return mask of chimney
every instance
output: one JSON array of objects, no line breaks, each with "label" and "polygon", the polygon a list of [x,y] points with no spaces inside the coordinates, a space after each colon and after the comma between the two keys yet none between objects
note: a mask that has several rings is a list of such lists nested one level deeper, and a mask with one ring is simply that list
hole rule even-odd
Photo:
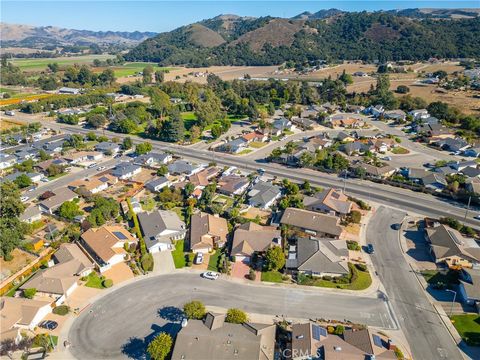
[{"label": "chimney", "polygon": [[394,343],[392,339],[388,339],[388,350],[394,350],[396,349],[396,345]]}]

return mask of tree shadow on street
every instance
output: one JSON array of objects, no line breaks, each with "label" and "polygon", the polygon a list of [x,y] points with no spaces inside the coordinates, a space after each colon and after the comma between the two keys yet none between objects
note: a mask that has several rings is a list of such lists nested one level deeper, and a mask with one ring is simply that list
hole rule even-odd
[{"label": "tree shadow on street", "polygon": [[158,310],[158,316],[163,319],[170,322],[175,323],[180,323],[185,317],[185,315],[183,311],[177,307],[171,306],[167,306]]}]

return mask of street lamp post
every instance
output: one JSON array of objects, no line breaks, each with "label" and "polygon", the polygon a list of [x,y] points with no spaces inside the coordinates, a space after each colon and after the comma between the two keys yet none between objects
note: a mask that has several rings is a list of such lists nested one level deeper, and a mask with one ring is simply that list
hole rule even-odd
[{"label": "street lamp post", "polygon": [[453,310],[453,306],[455,302],[456,298],[456,296],[457,292],[453,290],[447,289],[445,290],[448,292],[452,292],[454,295],[451,306],[450,312],[450,316],[452,316]]}]

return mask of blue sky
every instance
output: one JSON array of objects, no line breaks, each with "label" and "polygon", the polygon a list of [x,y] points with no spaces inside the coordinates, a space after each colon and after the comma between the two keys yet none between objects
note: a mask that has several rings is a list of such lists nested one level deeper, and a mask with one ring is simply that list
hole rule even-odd
[{"label": "blue sky", "polygon": [[27,24],[42,26],[50,25],[68,28],[92,30],[145,31],[153,31],[157,32],[168,31],[177,27],[221,14],[236,14],[244,16],[270,16],[289,17],[305,11],[315,12],[321,9],[335,8],[352,11],[398,9],[421,7],[436,8],[470,8],[479,7],[480,1],[399,1],[393,0],[377,1],[373,0],[345,1],[284,1],[280,0],[254,1],[230,1],[226,0],[202,1],[90,1],[33,1],[1,0],[1,22]]}]

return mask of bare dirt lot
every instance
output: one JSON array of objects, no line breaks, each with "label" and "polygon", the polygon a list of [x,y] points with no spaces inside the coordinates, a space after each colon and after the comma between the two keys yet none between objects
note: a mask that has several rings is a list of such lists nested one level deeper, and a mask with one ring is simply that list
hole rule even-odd
[{"label": "bare dirt lot", "polygon": [[[269,77],[274,75],[275,70],[277,70],[278,66],[213,66],[206,68],[192,68],[178,67],[165,74],[165,81],[177,81],[179,82],[192,81],[200,83],[206,83],[208,73],[214,73],[224,80],[229,80],[238,79],[248,73],[251,77]],[[117,80],[120,83],[133,82],[139,80],[141,77],[122,77]],[[178,75],[180,78],[176,79]],[[197,76],[194,75],[196,72]]]},{"label": "bare dirt lot", "polygon": [[36,257],[20,249],[16,248],[12,252],[13,259],[10,261],[6,261],[2,258],[0,258],[0,266],[1,272],[0,277],[2,280],[15,273],[21,269],[35,259]]}]

